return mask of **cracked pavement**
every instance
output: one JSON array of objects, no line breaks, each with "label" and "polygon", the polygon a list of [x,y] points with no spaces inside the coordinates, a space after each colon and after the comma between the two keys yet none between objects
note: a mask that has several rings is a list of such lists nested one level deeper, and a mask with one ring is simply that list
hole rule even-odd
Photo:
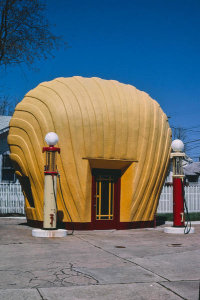
[{"label": "cracked pavement", "polygon": [[94,231],[76,231],[73,236],[70,235],[64,238],[36,238],[31,235],[32,228],[26,226],[26,219],[0,218],[0,299],[11,299],[15,300],[28,299],[43,299],[47,300],[60,299],[110,299],[146,299],[178,299],[199,300],[200,260],[200,225],[195,225],[195,234],[187,235],[172,235],[164,233],[161,226],[153,229]]}]

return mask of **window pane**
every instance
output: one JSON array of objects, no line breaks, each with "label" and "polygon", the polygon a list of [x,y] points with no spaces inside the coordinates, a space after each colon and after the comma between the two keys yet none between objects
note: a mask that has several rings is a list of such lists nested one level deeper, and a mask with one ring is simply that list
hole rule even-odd
[{"label": "window pane", "polygon": [[108,215],[109,213],[109,182],[107,181],[102,181],[101,186],[102,186],[101,195],[101,215]]}]

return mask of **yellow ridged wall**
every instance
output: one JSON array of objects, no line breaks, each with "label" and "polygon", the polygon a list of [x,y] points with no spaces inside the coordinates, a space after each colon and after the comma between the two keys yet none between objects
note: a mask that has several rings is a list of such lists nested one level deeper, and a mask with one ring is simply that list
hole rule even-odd
[{"label": "yellow ridged wall", "polygon": [[[10,122],[10,129],[8,139],[11,153],[10,155],[25,194],[27,219],[41,221],[43,217],[43,200],[44,168],[45,158],[41,148],[47,146],[43,140],[47,133],[53,131],[57,133],[59,137],[58,145],[61,149],[61,153],[58,157],[58,169],[61,175],[61,181],[65,202],[74,222],[91,222],[91,161],[100,160],[108,163],[111,161],[117,164],[121,161],[131,161],[130,165],[123,174],[121,178],[120,221],[124,222],[153,220],[162,186],[164,181],[169,159],[171,140],[171,131],[166,117],[158,103],[147,94],[130,85],[123,84],[116,81],[97,78],[71,77],[73,78],[58,78],[49,82],[44,82],[26,94],[24,98],[17,106]],[[58,188],[58,210],[64,213],[63,221],[70,221],[61,196],[60,188]],[[30,193],[30,186],[34,204],[33,205]]]}]

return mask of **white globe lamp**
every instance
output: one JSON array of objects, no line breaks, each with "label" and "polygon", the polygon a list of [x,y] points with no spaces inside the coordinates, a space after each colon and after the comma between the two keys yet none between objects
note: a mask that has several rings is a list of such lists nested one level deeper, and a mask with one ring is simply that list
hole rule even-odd
[{"label": "white globe lamp", "polygon": [[53,132],[50,132],[46,134],[45,139],[46,143],[50,146],[53,146],[57,144],[59,139],[57,134]]},{"label": "white globe lamp", "polygon": [[173,151],[176,152],[183,152],[184,148],[184,143],[179,139],[177,139],[173,141],[171,145]]}]

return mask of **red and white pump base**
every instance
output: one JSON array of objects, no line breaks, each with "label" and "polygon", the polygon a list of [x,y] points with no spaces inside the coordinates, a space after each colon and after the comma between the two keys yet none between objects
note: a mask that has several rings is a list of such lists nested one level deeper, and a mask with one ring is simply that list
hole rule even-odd
[{"label": "red and white pump base", "polygon": [[[185,228],[184,208],[184,201],[183,178],[179,177],[173,177],[173,227],[165,227],[164,230],[165,233],[180,234],[185,234],[186,229]],[[192,226],[189,231],[186,233],[194,233],[194,229]]]},{"label": "red and white pump base", "polygon": [[[164,230],[165,233],[176,234],[185,234],[185,227],[165,227]],[[194,233],[194,227],[191,227],[189,232],[187,233],[190,234]]]}]

